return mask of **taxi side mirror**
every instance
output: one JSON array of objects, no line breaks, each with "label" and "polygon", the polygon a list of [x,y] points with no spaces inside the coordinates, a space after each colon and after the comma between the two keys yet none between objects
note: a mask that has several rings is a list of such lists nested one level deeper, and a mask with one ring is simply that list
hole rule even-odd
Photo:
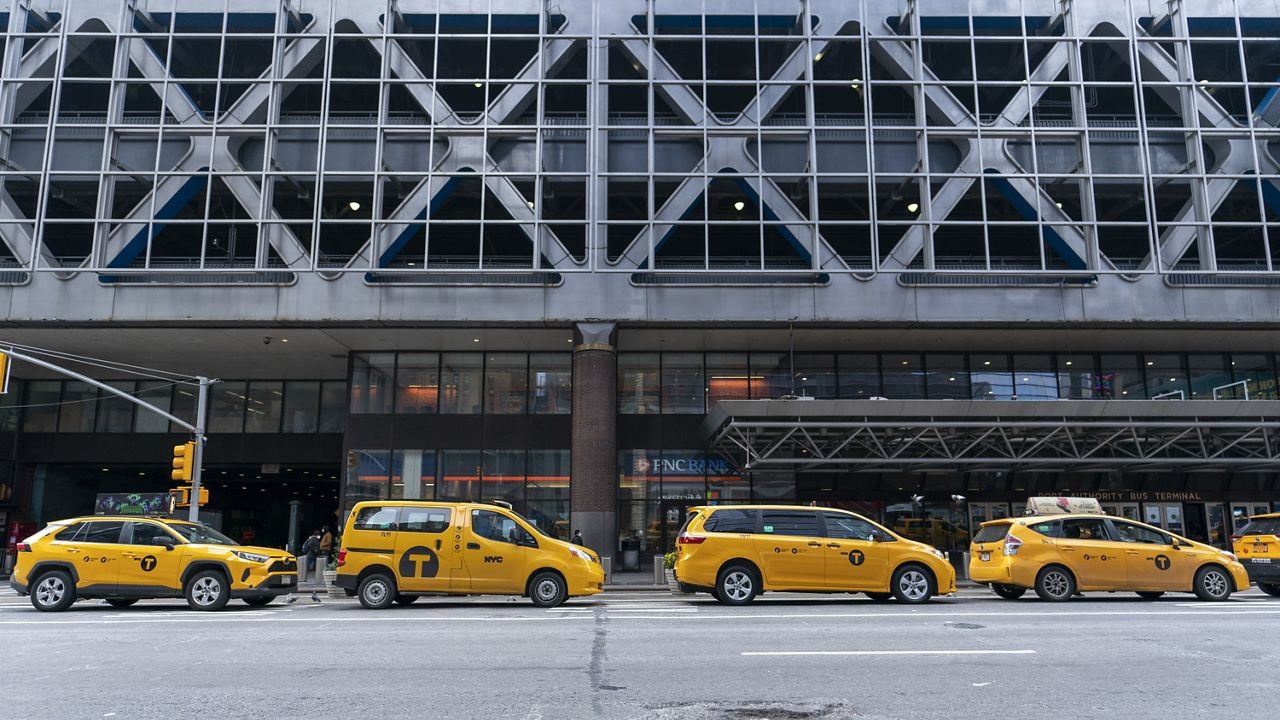
[{"label": "taxi side mirror", "polygon": [[167,551],[171,551],[174,549],[176,542],[172,537],[162,536],[152,538],[152,544],[165,547]]},{"label": "taxi side mirror", "polygon": [[1170,538],[1170,544],[1172,549],[1176,550],[1180,549],[1181,545],[1178,539],[1174,538]]}]

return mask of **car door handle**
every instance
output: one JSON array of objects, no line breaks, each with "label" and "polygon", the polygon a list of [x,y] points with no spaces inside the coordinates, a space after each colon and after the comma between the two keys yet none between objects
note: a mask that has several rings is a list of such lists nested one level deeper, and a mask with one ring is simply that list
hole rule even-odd
[{"label": "car door handle", "polygon": [[467,549],[477,550],[482,547],[477,543],[471,542],[467,542]]},{"label": "car door handle", "polygon": [[438,538],[435,542],[435,548],[438,552],[441,549],[442,545],[442,541]]},{"label": "car door handle", "polygon": [[834,549],[839,549],[841,546],[837,543],[828,543],[826,547]]},{"label": "car door handle", "polygon": [[1060,545],[1059,550],[1063,552],[1075,552],[1076,548],[1069,546],[1064,545]]},{"label": "car door handle", "polygon": [[809,542],[807,546],[816,548],[821,547],[821,543],[815,542]]}]

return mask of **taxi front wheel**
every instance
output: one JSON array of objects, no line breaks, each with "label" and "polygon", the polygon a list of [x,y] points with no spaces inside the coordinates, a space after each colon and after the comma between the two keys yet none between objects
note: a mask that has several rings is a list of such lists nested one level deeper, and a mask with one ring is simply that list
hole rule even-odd
[{"label": "taxi front wheel", "polygon": [[230,587],[225,575],[221,571],[209,569],[198,572],[189,579],[185,587],[184,592],[189,607],[194,610],[205,611],[214,611],[222,609],[228,602],[230,598]]},{"label": "taxi front wheel", "polygon": [[1215,565],[1211,565],[1200,568],[1195,577],[1194,588],[1195,595],[1201,600],[1210,601],[1220,601],[1228,599],[1231,595],[1233,581],[1224,569]]},{"label": "taxi front wheel", "polygon": [[917,565],[906,565],[896,569],[891,582],[891,590],[894,596],[899,602],[908,603],[922,603],[928,601],[935,593],[935,587],[932,575],[925,569]]},{"label": "taxi front wheel", "polygon": [[529,596],[535,606],[541,608],[553,608],[563,603],[567,597],[567,588],[564,581],[558,574],[547,571],[543,571],[534,576],[529,583]]}]

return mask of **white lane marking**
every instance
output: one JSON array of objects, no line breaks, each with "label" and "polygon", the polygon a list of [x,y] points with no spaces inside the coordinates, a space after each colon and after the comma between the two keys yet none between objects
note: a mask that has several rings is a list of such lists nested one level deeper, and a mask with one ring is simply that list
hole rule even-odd
[{"label": "white lane marking", "polygon": [[1035,650],[1027,649],[1009,650],[961,649],[959,650],[868,650],[846,651],[767,651],[741,652],[741,656],[897,656],[938,655],[1019,655],[1036,654]]},{"label": "white lane marking", "polygon": [[633,609],[627,609],[611,608],[606,611],[610,613],[698,613],[698,608],[655,608]]}]

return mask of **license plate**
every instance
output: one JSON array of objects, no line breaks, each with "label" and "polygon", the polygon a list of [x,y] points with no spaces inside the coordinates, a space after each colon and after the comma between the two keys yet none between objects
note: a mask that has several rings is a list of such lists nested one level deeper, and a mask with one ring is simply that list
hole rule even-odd
[{"label": "license plate", "polygon": [[1273,561],[1269,558],[1252,558],[1250,563],[1257,564],[1271,564]]},{"label": "license plate", "polygon": [[1268,546],[1265,544],[1254,544],[1252,547],[1252,552],[1257,553],[1266,553]]},{"label": "license plate", "polygon": [[292,576],[282,576],[280,579],[280,583],[284,585],[293,585],[295,578]]},{"label": "license plate", "polygon": [[980,552],[980,561],[985,562],[990,561],[990,552]]}]

